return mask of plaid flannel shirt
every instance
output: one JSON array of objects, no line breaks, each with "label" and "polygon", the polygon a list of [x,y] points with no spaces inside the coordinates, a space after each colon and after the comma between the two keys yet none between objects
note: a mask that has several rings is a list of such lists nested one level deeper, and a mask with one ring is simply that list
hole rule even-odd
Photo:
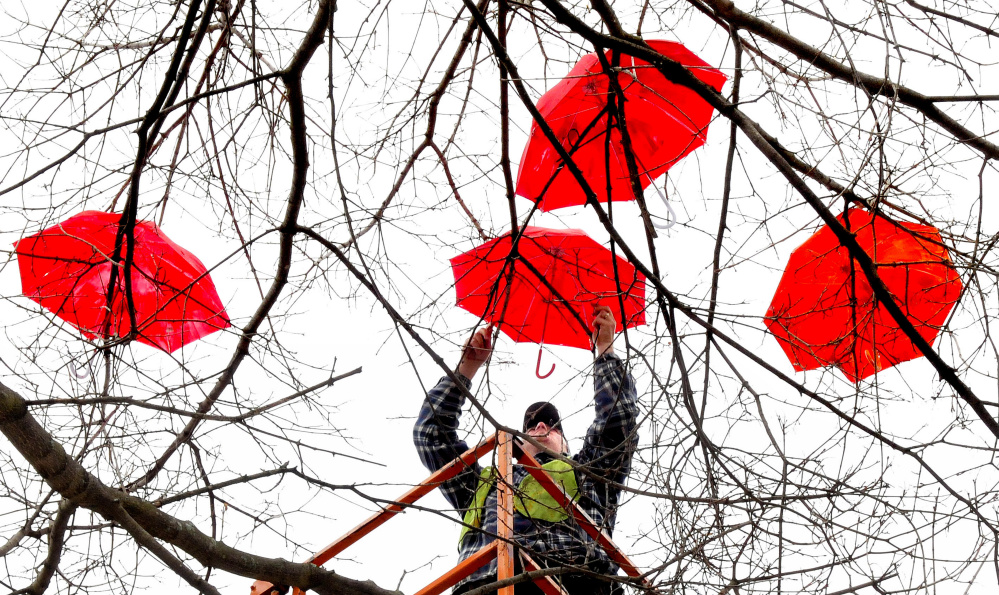
[{"label": "plaid flannel shirt", "polygon": [[[620,484],[627,480],[637,439],[637,396],[634,380],[622,360],[613,354],[604,354],[594,362],[595,418],[587,432],[582,448],[571,459],[584,469],[577,469],[578,494],[577,502],[599,527],[612,535],[620,491],[606,480]],[[583,565],[596,572],[615,574],[618,568],[598,545],[571,519],[557,523],[536,521],[515,512],[513,533],[516,543],[527,550],[538,563],[547,566],[562,564]],[[460,390],[448,377],[444,377],[427,395],[414,428],[414,442],[421,460],[430,471],[436,471],[470,447],[458,435],[459,419],[465,399]],[[472,504],[482,467],[477,463],[439,487],[461,518]],[[496,532],[496,491],[494,487],[487,496],[481,531],[470,530],[459,545],[460,560],[464,560],[494,539]],[[497,576],[495,559],[456,585],[455,590],[467,582]],[[516,463],[513,468],[513,485],[519,485],[528,472]],[[537,457],[540,463],[547,463],[552,457],[541,452]],[[459,376],[468,389],[472,381]]]}]

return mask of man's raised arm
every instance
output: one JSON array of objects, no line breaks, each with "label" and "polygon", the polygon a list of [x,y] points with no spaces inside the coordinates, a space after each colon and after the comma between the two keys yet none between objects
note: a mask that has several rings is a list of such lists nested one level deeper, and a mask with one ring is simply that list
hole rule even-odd
[{"label": "man's raised arm", "polygon": [[[637,442],[636,430],[638,414],[636,386],[634,380],[621,359],[614,353],[613,340],[616,323],[609,307],[599,305],[594,312],[594,341],[597,356],[594,365],[594,386],[595,418],[588,430],[582,448],[574,458],[577,463],[586,467],[587,472],[617,483],[623,483],[630,472],[631,461]],[[606,506],[615,504],[607,501],[600,503]]]},{"label": "man's raised arm", "polygon": [[[413,440],[422,463],[431,471],[436,471],[468,449],[467,443],[458,436],[459,421],[465,399],[458,386],[445,376],[426,395],[413,431]],[[471,388],[471,379],[492,352],[490,328],[478,330],[466,343],[457,370],[460,379],[467,388]],[[468,470],[441,485],[441,490],[449,502],[458,510],[470,507],[481,469],[477,462]]]}]

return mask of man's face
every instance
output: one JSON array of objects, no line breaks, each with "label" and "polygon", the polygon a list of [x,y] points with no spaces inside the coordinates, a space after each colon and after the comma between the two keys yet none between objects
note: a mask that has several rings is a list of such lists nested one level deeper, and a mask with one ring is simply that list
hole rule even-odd
[{"label": "man's face", "polygon": [[[567,447],[563,435],[558,429],[548,427],[544,422],[540,422],[532,428],[528,428],[525,433],[533,438],[547,448],[557,453],[563,453],[567,452]],[[533,456],[540,452],[535,446],[529,443],[524,443],[524,450]]]}]

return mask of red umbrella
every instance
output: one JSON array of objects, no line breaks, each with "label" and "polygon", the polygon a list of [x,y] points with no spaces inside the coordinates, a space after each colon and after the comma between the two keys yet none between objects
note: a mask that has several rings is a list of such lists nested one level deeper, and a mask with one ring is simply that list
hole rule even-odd
[{"label": "red umbrella", "polygon": [[[633,150],[637,158],[643,189],[689,153],[704,143],[713,108],[689,88],[671,83],[654,67],[641,60],[622,54],[618,81],[626,96],[624,111]],[[536,106],[586,177],[587,181],[602,202],[607,200],[607,175],[611,180],[611,200],[634,200],[619,131],[612,128],[609,150],[609,172],[605,152],[609,83],[596,54],[588,54],[577,63],[568,76],[541,97]],[[558,170],[563,161],[535,122],[519,166],[516,193],[540,203],[539,208],[546,211],[585,203],[585,195],[568,169]],[[695,76],[718,91],[727,78],[677,42],[653,40],[647,42],[653,49],[689,68]]]},{"label": "red umbrella", "polygon": [[591,347],[592,310],[597,304],[610,306],[617,321],[616,331],[644,324],[645,278],[632,264],[620,257],[614,257],[611,252],[577,229],[558,230],[526,226],[517,246],[517,258],[513,263],[512,281],[508,285],[509,261],[512,245],[511,235],[507,233],[451,260],[456,285],[457,305],[495,324],[515,341],[553,344],[587,349]]},{"label": "red umbrella", "polygon": [[[766,324],[797,371],[835,365],[854,383],[888,367],[922,355],[906,336],[886,309],[876,300],[864,274],[828,226],[824,226],[792,253],[767,314]],[[874,262],[879,276],[919,333],[931,344],[960,296],[963,287],[936,228],[910,223],[897,223],[861,210],[849,210],[846,218],[840,216],[839,221],[856,235],[857,241]]]},{"label": "red umbrella", "polygon": [[[117,286],[113,294],[110,320],[106,319],[108,286],[113,265],[111,259],[121,215],[94,211],[87,211],[15,243],[23,293],[77,328],[89,339],[106,336],[127,336],[131,330],[126,301],[123,272],[119,270]],[[139,221],[134,230],[134,264],[131,271],[131,284],[139,341],[172,352],[184,345],[230,325],[229,318],[205,267],[198,258],[172,241],[153,222]]]}]

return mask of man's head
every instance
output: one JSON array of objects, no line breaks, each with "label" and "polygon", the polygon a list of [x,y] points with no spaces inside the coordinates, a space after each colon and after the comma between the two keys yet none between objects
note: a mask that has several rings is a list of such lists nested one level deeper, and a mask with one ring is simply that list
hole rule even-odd
[{"label": "man's head", "polygon": [[[524,416],[523,431],[547,448],[557,453],[568,454],[568,444],[563,434],[561,419],[557,408],[549,402],[537,402],[528,407]],[[534,446],[526,442],[523,449],[533,456],[541,452]]]}]

